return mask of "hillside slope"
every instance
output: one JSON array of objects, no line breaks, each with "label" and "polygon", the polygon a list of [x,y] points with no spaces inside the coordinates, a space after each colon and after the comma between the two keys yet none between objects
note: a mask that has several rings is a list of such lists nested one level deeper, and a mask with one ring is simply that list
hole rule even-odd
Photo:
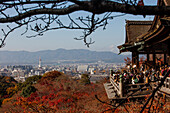
[{"label": "hillside slope", "polygon": [[83,85],[82,83],[69,77],[69,76],[64,75],[59,72],[54,71],[49,74],[47,74],[34,84],[33,85],[37,90],[29,96],[25,97],[21,95],[23,91],[23,89],[12,97],[5,101],[0,109],[1,112],[8,112],[12,113],[27,112],[25,113],[32,112],[52,113],[56,112],[60,113],[61,112],[69,113],[88,112],[98,113],[104,111],[107,107],[108,106],[104,105],[98,101],[95,97],[95,95],[98,95],[102,100],[107,101],[107,97],[102,83],[94,84]]}]

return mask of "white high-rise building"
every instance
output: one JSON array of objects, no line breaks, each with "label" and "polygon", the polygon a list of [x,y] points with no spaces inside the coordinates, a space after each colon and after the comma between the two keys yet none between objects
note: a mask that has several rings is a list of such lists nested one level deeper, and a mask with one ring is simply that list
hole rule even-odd
[{"label": "white high-rise building", "polygon": [[77,71],[82,72],[87,72],[88,70],[88,65],[79,65],[77,69]]},{"label": "white high-rise building", "polygon": [[39,57],[39,63],[38,67],[41,68],[41,57]]}]

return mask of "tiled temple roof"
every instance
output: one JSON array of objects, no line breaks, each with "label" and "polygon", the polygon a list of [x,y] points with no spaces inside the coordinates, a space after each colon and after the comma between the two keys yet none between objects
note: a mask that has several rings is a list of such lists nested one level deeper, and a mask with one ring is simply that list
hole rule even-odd
[{"label": "tiled temple roof", "polygon": [[[120,52],[130,51],[135,50],[133,49],[139,50],[138,48],[142,49],[141,48],[141,44],[143,47],[143,48],[154,44],[168,40],[167,44],[169,42],[170,32],[170,16],[168,15],[160,16],[158,15],[154,18],[153,22],[149,21],[126,21],[126,39],[125,44],[118,46]],[[170,0],[158,0],[158,5],[164,5],[169,6],[170,4]],[[139,27],[140,25],[141,27],[141,28]]]}]

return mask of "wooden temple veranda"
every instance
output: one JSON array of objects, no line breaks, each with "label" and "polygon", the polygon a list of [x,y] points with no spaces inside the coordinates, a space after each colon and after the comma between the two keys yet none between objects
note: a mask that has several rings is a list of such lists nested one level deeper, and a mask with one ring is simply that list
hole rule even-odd
[{"label": "wooden temple veranda", "polygon": [[[126,21],[126,39],[125,44],[118,46],[120,53],[123,52],[132,52],[132,64],[138,65],[136,66],[139,67],[139,54],[146,54],[147,56],[147,61],[148,65],[150,62],[152,66],[155,66],[156,62],[156,56],[157,54],[161,54],[164,56],[163,59],[164,64],[166,64],[170,65],[170,16],[166,15],[156,15],[153,21]],[[165,5],[169,6],[170,4],[170,0],[158,0],[158,5]]]},{"label": "wooden temple veranda", "polygon": [[[156,70],[158,69],[159,65],[157,61],[161,59],[163,65],[169,65],[170,67],[170,15],[156,15],[153,21],[134,21],[126,20],[126,36],[125,43],[119,46],[118,47],[120,51],[120,53],[125,52],[131,52],[132,54],[132,66],[135,65],[139,73],[139,66],[140,68],[139,61],[139,55],[146,55],[147,62],[146,60],[144,64],[146,69],[147,68],[152,68]],[[152,92],[154,87],[147,86],[145,83],[135,84],[123,84],[122,79],[120,79],[119,84],[115,82],[113,76],[112,78],[112,74],[110,74],[110,83],[105,83],[104,86],[106,90],[109,99],[113,100],[122,99],[126,98],[128,96],[130,97],[128,98],[133,98],[144,97]],[[165,81],[163,86],[160,88],[159,92],[163,93],[170,97],[170,77],[167,77]],[[158,5],[161,6],[170,6],[170,0],[158,0]],[[142,85],[142,90],[141,90],[130,96],[129,95],[130,94],[139,89]]]}]

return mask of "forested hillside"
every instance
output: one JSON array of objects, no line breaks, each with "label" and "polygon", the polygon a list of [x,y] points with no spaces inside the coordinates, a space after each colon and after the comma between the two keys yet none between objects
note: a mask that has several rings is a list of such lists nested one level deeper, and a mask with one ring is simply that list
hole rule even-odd
[{"label": "forested hillside", "polygon": [[15,89],[15,86],[17,83],[16,79],[15,81],[13,77],[3,76],[0,75],[0,106],[1,106],[3,99],[8,98],[9,98],[16,92],[12,89]]},{"label": "forested hillside", "polygon": [[21,83],[17,85],[17,89],[20,90],[13,97],[5,99],[3,101],[2,108],[1,106],[0,111],[7,112],[38,112],[44,112],[42,113],[52,112],[101,112],[107,108],[107,105],[104,105],[98,101],[95,97],[95,95],[98,95],[102,100],[106,101],[107,97],[104,90],[102,82],[100,82],[96,84],[91,84],[90,82],[82,80],[73,79],[69,76],[67,76],[61,73],[56,71],[52,71],[45,74],[44,74],[42,78],[38,76],[35,76],[28,79],[23,83]]},{"label": "forested hillside", "polygon": [[[89,78],[87,74],[83,74],[81,79],[74,79],[71,77],[60,72],[56,71],[52,71],[47,73],[46,73],[42,76],[33,76],[27,79],[25,82],[21,83],[16,83],[8,88],[7,93],[8,95],[12,95],[3,99],[2,104],[1,108],[0,106],[0,111],[3,113],[20,113],[18,112],[25,113],[55,113],[53,112],[62,113],[100,113],[102,112],[107,113],[111,113],[115,109],[114,104],[112,105],[108,103],[110,102],[108,99],[103,86],[103,82],[104,83],[108,81],[106,79],[99,81],[98,82],[94,84],[89,82]],[[127,109],[133,113],[135,112],[138,113],[143,105],[142,103],[144,103],[146,99],[141,99],[143,100],[132,101],[134,100],[127,100],[124,105],[119,106],[115,111],[115,113],[122,113],[127,112]],[[156,109],[152,108],[151,111],[154,111],[164,113],[164,111],[170,111],[170,104],[165,102],[164,100],[160,98],[160,103],[157,103],[155,100],[153,105]],[[6,79],[10,79],[5,77],[7,84],[9,80],[6,80]],[[146,111],[144,112],[147,112],[147,108]]]}]

